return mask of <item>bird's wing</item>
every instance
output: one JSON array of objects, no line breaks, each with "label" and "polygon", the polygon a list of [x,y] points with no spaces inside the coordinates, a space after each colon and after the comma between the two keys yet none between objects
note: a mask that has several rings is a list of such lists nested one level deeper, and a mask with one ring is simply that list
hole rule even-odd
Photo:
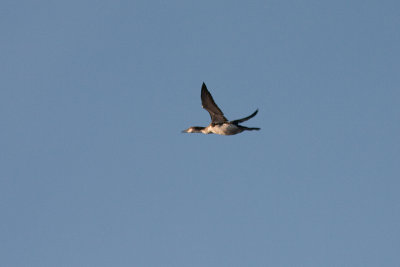
[{"label": "bird's wing", "polygon": [[256,111],[249,116],[244,118],[232,121],[231,122],[231,123],[236,124],[241,123],[248,120],[252,118],[258,113],[258,108]]},{"label": "bird's wing", "polygon": [[202,107],[208,111],[210,115],[211,119],[211,123],[216,124],[220,124],[228,121],[221,110],[219,108],[214,101],[204,82],[203,81],[201,93]]}]

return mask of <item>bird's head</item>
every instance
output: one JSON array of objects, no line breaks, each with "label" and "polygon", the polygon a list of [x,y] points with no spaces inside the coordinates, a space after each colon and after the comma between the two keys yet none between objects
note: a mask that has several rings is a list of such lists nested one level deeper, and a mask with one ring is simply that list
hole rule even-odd
[{"label": "bird's head", "polygon": [[182,133],[202,133],[202,130],[206,128],[205,127],[195,126],[191,127],[190,127],[187,129],[182,131]]}]

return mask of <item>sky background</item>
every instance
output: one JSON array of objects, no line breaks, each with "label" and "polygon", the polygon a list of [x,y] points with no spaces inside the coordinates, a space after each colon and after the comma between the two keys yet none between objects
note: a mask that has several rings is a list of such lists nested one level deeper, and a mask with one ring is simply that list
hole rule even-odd
[{"label": "sky background", "polygon": [[[400,266],[400,2],[395,0],[339,1],[208,1],[5,1],[0,6],[0,266],[293,266]],[[229,136],[182,134],[181,130],[191,126],[209,125],[209,114],[201,108],[200,91],[203,80],[228,119],[236,119],[249,115],[258,107],[259,115],[243,124],[250,127],[261,127],[261,131]]]}]

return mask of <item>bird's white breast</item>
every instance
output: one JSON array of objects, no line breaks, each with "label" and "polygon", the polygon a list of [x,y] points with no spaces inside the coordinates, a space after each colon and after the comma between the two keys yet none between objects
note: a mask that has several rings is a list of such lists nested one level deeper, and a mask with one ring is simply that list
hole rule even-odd
[{"label": "bird's white breast", "polygon": [[221,135],[230,135],[238,133],[240,130],[236,125],[232,124],[225,123],[221,125],[216,125],[209,128],[210,132]]}]

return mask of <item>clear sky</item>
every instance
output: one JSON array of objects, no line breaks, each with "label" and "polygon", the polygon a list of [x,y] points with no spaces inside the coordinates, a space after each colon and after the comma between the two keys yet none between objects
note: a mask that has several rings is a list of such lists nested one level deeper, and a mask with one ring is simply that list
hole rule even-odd
[{"label": "clear sky", "polygon": [[[400,266],[400,2],[396,0],[324,1],[208,1],[16,1],[4,0],[0,7],[0,266],[183,266]],[[207,126],[210,115],[201,108],[200,91],[203,80],[228,119],[239,119],[259,108],[258,116],[243,124],[250,127],[261,127],[261,131],[229,136],[182,134],[181,130],[191,126]]]}]

